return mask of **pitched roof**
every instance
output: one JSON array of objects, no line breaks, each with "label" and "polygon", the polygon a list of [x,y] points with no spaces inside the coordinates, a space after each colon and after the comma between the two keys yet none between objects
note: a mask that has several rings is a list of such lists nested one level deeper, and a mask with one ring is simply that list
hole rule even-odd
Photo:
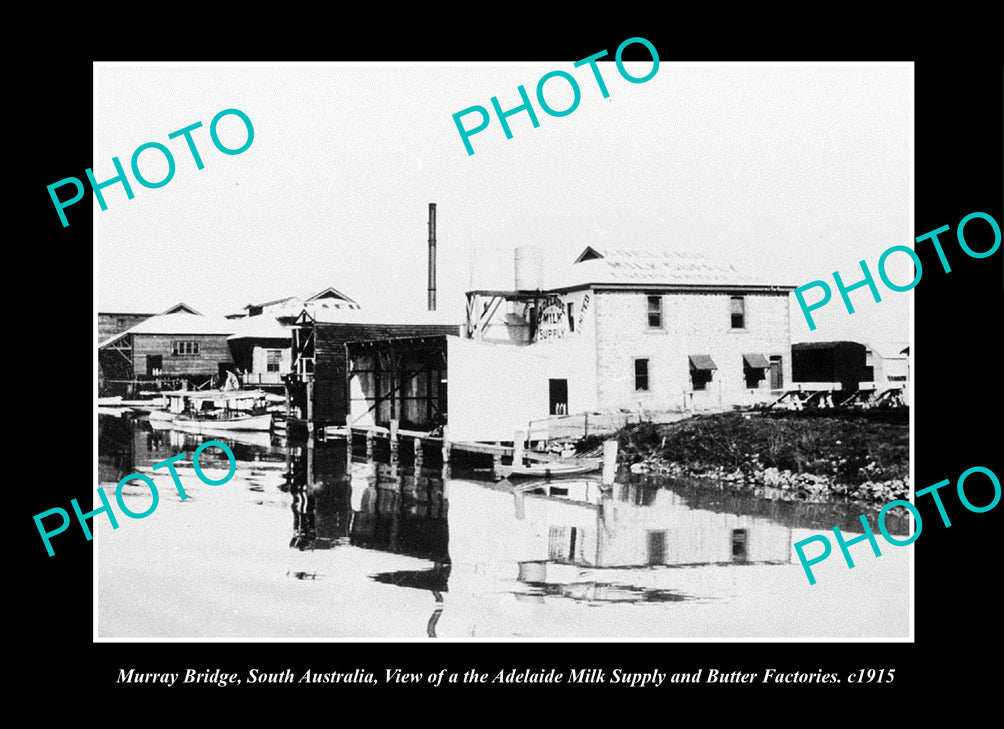
[{"label": "pitched roof", "polygon": [[154,316],[139,323],[99,344],[100,349],[132,334],[198,335],[211,335],[215,334],[226,335],[233,333],[235,327],[233,322],[225,319],[210,318],[202,315],[178,311],[179,312]]},{"label": "pitched roof", "polygon": [[304,307],[343,308],[351,309],[359,307],[358,303],[332,287],[328,287],[322,290],[305,295],[292,295],[255,304],[249,304],[244,307],[245,313],[231,316],[245,316],[247,311],[254,308],[260,308],[265,310],[262,314],[271,314],[275,316],[296,316]]},{"label": "pitched roof", "polygon": [[265,314],[263,315],[232,320],[234,333],[227,337],[228,341],[242,339],[291,339],[291,332],[289,328],[282,325],[272,316]]},{"label": "pitched roof", "polygon": [[709,286],[737,287],[760,286],[792,289],[795,287],[780,283],[759,271],[741,270],[728,261],[718,260],[701,251],[650,249],[603,249],[587,246],[571,266],[558,274],[549,286],[555,289],[591,285],[604,285]]},{"label": "pitched roof", "polygon": [[201,312],[197,311],[192,307],[182,302],[180,302],[159,313],[162,315],[177,313],[182,312],[187,312],[191,314],[202,316]]}]

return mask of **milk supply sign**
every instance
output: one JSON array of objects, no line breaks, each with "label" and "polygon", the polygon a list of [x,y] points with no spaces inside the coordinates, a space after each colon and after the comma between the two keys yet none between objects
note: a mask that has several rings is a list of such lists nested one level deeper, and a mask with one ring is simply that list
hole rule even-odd
[{"label": "milk supply sign", "polygon": [[541,342],[565,338],[568,331],[564,308],[561,300],[555,297],[550,300],[541,312],[536,341]]}]

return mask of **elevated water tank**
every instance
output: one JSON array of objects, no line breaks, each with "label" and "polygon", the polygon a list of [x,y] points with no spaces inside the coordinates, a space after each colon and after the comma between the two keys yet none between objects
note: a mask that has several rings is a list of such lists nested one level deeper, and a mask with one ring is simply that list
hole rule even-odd
[{"label": "elevated water tank", "polygon": [[510,273],[510,263],[512,252],[508,249],[484,248],[477,248],[471,251],[470,260],[470,273],[469,290],[511,290],[513,286],[513,279]]},{"label": "elevated water tank", "polygon": [[543,249],[533,246],[523,246],[515,248],[514,268],[515,289],[520,290],[538,290],[543,288]]}]

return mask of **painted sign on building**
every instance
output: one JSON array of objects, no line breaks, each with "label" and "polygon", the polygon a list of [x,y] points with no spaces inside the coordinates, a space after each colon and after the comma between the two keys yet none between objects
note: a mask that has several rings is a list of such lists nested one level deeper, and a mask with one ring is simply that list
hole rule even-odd
[{"label": "painted sign on building", "polygon": [[540,342],[565,338],[568,332],[564,309],[560,300],[554,297],[542,311],[537,332],[536,341]]}]

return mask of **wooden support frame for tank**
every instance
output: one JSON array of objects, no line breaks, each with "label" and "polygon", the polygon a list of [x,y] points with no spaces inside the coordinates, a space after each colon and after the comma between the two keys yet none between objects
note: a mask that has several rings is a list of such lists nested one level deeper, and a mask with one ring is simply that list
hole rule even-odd
[{"label": "wooden support frame for tank", "polygon": [[[533,304],[535,311],[539,312],[543,308],[542,304],[558,297],[554,293],[538,290],[528,291],[477,290],[467,292],[466,319],[466,325],[465,330],[467,338],[481,340],[486,326],[493,316],[503,301],[523,302],[527,304]],[[531,342],[535,340],[537,331],[537,317],[533,317],[529,322],[529,333]],[[484,299],[488,300],[479,307]]]}]

